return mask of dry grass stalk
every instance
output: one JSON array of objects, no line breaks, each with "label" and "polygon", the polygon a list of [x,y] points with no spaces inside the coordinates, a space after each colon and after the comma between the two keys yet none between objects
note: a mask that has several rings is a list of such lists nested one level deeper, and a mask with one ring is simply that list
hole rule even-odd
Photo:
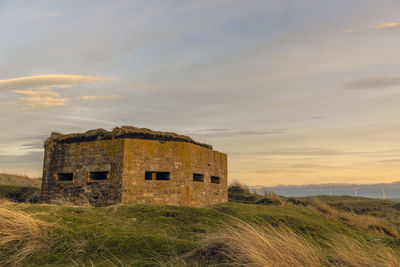
[{"label": "dry grass stalk", "polygon": [[52,198],[49,202],[50,204],[54,204],[62,206],[68,206],[85,207],[89,207],[92,205],[91,204],[88,198],[84,196],[80,197],[76,197],[72,198],[59,195],[59,196]]},{"label": "dry grass stalk", "polygon": [[11,205],[3,201],[0,204],[0,265],[5,266],[7,265],[12,266],[19,266],[28,258],[32,255],[41,251],[45,246],[45,242],[46,237],[44,230],[47,224],[21,211],[10,209]]}]

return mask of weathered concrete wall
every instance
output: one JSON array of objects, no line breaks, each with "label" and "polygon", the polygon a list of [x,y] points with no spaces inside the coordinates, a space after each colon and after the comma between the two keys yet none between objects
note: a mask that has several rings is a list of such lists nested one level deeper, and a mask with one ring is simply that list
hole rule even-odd
[{"label": "weathered concrete wall", "polygon": [[[76,202],[86,199],[93,205],[102,206],[124,201],[139,201],[161,203],[174,205],[199,206],[224,202],[228,201],[227,190],[227,155],[214,151],[210,148],[187,142],[120,138],[122,139],[101,140],[70,143],[62,143],[50,142],[46,143],[43,172],[42,195],[43,200],[63,198]],[[166,172],[170,173],[170,180],[145,180],[145,171]],[[90,179],[89,172],[105,171],[109,172],[107,179],[94,181]],[[73,173],[73,181],[57,181],[57,173]],[[193,173],[204,175],[204,182],[193,181]],[[211,176],[217,176],[221,179],[219,184],[211,183]]]},{"label": "weathered concrete wall", "polygon": [[[175,205],[198,206],[203,206],[227,201],[227,158],[226,154],[220,153],[204,147],[189,143],[182,142],[132,139],[125,139],[124,150],[124,165],[122,195],[122,201],[140,201],[160,203]],[[161,171],[170,173],[170,180],[145,180],[145,171]],[[199,182],[193,181],[193,173],[204,174],[204,182]],[[210,180],[211,175],[220,177],[220,184],[212,184]]]},{"label": "weathered concrete wall", "polygon": [[[42,193],[42,199],[47,200],[58,198],[65,199],[75,202],[79,202],[86,199],[93,205],[99,206],[111,204],[121,201],[121,184],[123,161],[123,139],[107,140],[65,144],[50,143],[46,144],[43,170]],[[96,171],[109,171],[107,180],[91,180],[88,173]],[[73,181],[57,181],[57,173],[73,173]]]}]

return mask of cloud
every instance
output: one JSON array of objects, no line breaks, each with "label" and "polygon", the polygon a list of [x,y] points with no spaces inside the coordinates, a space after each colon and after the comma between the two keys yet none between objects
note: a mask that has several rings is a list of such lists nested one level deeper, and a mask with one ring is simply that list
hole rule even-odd
[{"label": "cloud", "polygon": [[357,30],[350,29],[349,30],[345,30],[341,32],[344,34],[349,34],[357,32],[355,31]]},{"label": "cloud", "polygon": [[396,29],[400,28],[400,23],[398,22],[389,22],[385,23],[379,24],[369,28],[359,29],[356,30],[354,29],[343,30],[341,33],[346,34],[351,34],[360,32],[364,32],[372,30],[381,30]]},{"label": "cloud", "polygon": [[228,129],[218,128],[212,128],[210,129],[205,129],[197,131],[199,132],[203,132],[207,133],[212,132],[225,132],[229,131]]},{"label": "cloud", "polygon": [[253,136],[274,135],[283,134],[287,133],[287,129],[260,130],[239,130],[239,131],[224,129],[207,129],[203,130],[200,130],[196,132],[190,133],[187,134],[191,136],[212,137],[229,137],[248,136]]},{"label": "cloud", "polygon": [[18,99],[24,102],[19,104],[18,105],[19,109],[25,110],[26,109],[34,109],[42,107],[48,107],[63,106],[66,104],[67,100],[66,98],[63,98],[56,92],[46,90],[32,91],[17,90],[13,91],[13,92],[27,96],[25,97],[19,97]]},{"label": "cloud", "polygon": [[344,87],[348,89],[371,89],[384,88],[396,86],[400,86],[400,76],[386,76],[382,77],[375,77],[356,80],[350,81],[345,83]]},{"label": "cloud", "polygon": [[82,96],[78,97],[78,99],[83,100],[93,101],[94,100],[102,100],[113,99],[120,98],[123,96],[119,95],[105,95],[101,96]]},{"label": "cloud", "polygon": [[41,75],[0,80],[0,91],[10,91],[23,96],[18,98],[20,101],[15,103],[14,105],[17,109],[21,110],[62,106],[66,105],[68,99],[61,97],[59,93],[52,91],[53,89],[68,88],[73,86],[73,85],[98,81],[108,81],[113,80],[109,77],[97,76],[71,75],[69,74],[54,74],[52,75]]},{"label": "cloud", "polygon": [[377,157],[381,158],[387,156],[400,155],[400,149],[385,150],[371,151],[353,151],[337,149],[326,148],[310,147],[301,147],[293,148],[287,148],[275,150],[265,151],[242,152],[230,152],[230,154],[240,155],[244,155],[251,156],[249,155],[258,156],[294,156],[315,157],[324,156],[322,157],[331,156],[354,156],[373,157]]},{"label": "cloud", "polygon": [[288,148],[276,150],[266,151],[256,151],[248,153],[236,152],[231,152],[231,154],[247,155],[268,156],[321,156],[340,155],[347,154],[352,152],[345,151],[333,149],[320,148],[310,147],[300,147],[298,148]]},{"label": "cloud", "polygon": [[387,22],[389,23],[385,23],[374,26],[373,29],[387,29],[400,28],[400,23],[396,22]]},{"label": "cloud", "polygon": [[73,75],[67,74],[53,74],[51,75],[41,75],[24,77],[0,80],[0,91],[24,90],[27,89],[35,89],[46,90],[54,88],[62,88],[71,87],[73,84],[84,83],[99,81],[109,81],[113,79],[109,78],[110,77],[96,76]]},{"label": "cloud", "polygon": [[19,173],[21,174],[21,171],[23,171],[30,176],[41,176],[41,168],[43,160],[43,151],[32,151],[28,153],[23,155],[0,155],[0,172]]}]

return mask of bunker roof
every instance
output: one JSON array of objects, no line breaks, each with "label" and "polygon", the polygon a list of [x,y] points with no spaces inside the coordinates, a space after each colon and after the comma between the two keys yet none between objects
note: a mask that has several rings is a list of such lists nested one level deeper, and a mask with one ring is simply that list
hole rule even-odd
[{"label": "bunker roof", "polygon": [[53,132],[50,137],[46,141],[46,145],[49,144],[56,143],[60,144],[65,143],[76,143],[89,141],[104,140],[125,138],[153,140],[186,142],[194,144],[211,149],[213,149],[211,145],[206,144],[195,141],[188,136],[178,134],[171,132],[152,131],[152,130],[145,128],[139,128],[132,126],[123,126],[121,127],[117,127],[110,131],[105,130],[101,129],[90,130],[84,133],[78,133],[64,134]]}]

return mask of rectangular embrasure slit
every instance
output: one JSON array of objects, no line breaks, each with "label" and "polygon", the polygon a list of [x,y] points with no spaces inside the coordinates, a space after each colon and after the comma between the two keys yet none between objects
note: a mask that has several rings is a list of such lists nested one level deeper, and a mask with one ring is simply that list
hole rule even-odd
[{"label": "rectangular embrasure slit", "polygon": [[220,177],[216,176],[211,176],[211,183],[218,184],[220,184]]},{"label": "rectangular embrasure slit", "polygon": [[204,176],[203,174],[193,173],[193,181],[200,182],[204,182]]},{"label": "rectangular embrasure slit", "polygon": [[170,173],[168,172],[162,172],[146,171],[145,174],[145,180],[170,180]]},{"label": "rectangular embrasure slit", "polygon": [[73,181],[73,173],[57,173],[57,181]]},{"label": "rectangular embrasure slit", "polygon": [[93,180],[106,180],[108,176],[108,171],[98,171],[96,172],[90,172],[90,179]]}]

